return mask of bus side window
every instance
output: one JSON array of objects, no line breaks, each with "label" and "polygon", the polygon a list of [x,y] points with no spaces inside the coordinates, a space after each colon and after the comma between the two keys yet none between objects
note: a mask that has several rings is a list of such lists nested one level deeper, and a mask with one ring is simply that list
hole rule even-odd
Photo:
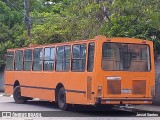
[{"label": "bus side window", "polygon": [[85,71],[86,59],[86,44],[82,44],[78,45],[73,45],[72,52],[72,71],[80,72]]},{"label": "bus side window", "polygon": [[42,69],[42,59],[43,49],[41,48],[35,48],[33,54],[33,71],[41,71]]},{"label": "bus side window", "polygon": [[70,49],[71,51],[70,46],[58,46],[56,50],[56,71],[69,71],[70,69]]},{"label": "bus side window", "polygon": [[8,52],[6,58],[6,70],[9,71],[13,70],[13,64],[14,56],[14,52]]},{"label": "bus side window", "polygon": [[24,50],[24,70],[26,71],[30,71],[32,67],[32,50],[30,49],[26,50]]},{"label": "bus side window", "polygon": [[49,48],[45,48],[44,51],[44,64],[43,62],[44,66],[44,71],[53,71],[54,69],[54,54],[55,48],[53,47],[51,48],[47,47]]},{"label": "bus side window", "polygon": [[87,70],[88,72],[92,72],[93,70],[94,59],[94,55],[95,43],[89,43],[88,48],[88,57],[87,66]]},{"label": "bus side window", "polygon": [[64,71],[69,71],[70,69],[70,59],[71,47],[69,46],[65,46],[65,50],[64,57],[65,58],[64,63]]},{"label": "bus side window", "polygon": [[62,65],[64,57],[64,46],[58,46],[56,49],[56,71],[62,71],[63,69],[63,65]]},{"label": "bus side window", "polygon": [[17,50],[15,54],[14,68],[14,70],[19,71],[21,71],[23,67],[23,61],[22,63],[23,58],[22,60],[23,56],[23,51],[21,50]]}]

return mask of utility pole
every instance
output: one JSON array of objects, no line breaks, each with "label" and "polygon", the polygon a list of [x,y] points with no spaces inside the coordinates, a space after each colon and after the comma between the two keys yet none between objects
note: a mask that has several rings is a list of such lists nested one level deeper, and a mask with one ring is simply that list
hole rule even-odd
[{"label": "utility pole", "polygon": [[30,30],[31,28],[30,15],[29,16],[30,8],[30,0],[25,0],[25,11],[26,11],[25,15],[25,19],[27,31],[27,34],[30,38],[31,36]]}]

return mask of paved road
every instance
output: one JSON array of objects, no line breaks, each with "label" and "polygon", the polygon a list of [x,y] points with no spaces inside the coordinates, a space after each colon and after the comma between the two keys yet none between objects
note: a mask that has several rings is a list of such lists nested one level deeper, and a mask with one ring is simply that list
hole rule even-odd
[{"label": "paved road", "polygon": [[[0,114],[5,111],[12,111],[11,113],[13,117],[12,118],[6,117],[1,117],[0,119],[5,120],[3,119],[10,120],[10,119],[17,120],[24,120],[22,119],[31,120],[43,120],[47,119],[51,120],[52,119],[61,120],[65,119],[70,120],[85,120],[83,119],[90,120],[128,120],[128,117],[133,120],[136,119],[144,120],[157,119],[157,120],[160,118],[154,117],[136,117],[136,115],[137,113],[128,112],[124,111],[107,111],[103,109],[95,109],[94,107],[84,106],[76,106],[74,110],[76,111],[67,111],[67,112],[59,110],[56,104],[45,101],[40,101],[36,100],[30,101],[26,104],[15,104],[12,97],[0,96],[0,109],[1,113]],[[43,115],[53,116],[54,115],[56,117],[50,117],[42,118],[39,116]],[[35,116],[38,115],[37,117],[33,117],[34,115],[29,113],[35,113]],[[17,110],[18,112],[20,114],[17,114]],[[23,115],[23,119],[22,117]],[[146,113],[147,115],[147,112]],[[17,117],[18,116],[20,117]]]}]

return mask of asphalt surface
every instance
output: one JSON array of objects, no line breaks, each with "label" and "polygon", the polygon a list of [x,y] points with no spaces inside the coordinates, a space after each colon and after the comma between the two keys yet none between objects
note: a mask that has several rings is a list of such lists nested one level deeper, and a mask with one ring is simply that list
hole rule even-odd
[{"label": "asphalt surface", "polygon": [[[132,120],[137,119],[144,120],[148,120],[153,119],[151,120],[158,119],[156,120],[160,119],[160,117],[154,117],[152,116],[159,115],[160,115],[153,111],[154,112],[141,111],[143,112],[133,112],[121,111],[103,108],[96,108],[92,106],[75,106],[73,110],[71,111],[61,111],[57,106],[57,104],[51,102],[36,100],[29,101],[25,104],[18,104],[14,103],[13,97],[0,95],[0,116],[2,116],[2,112],[4,113],[3,117],[0,117],[0,119],[5,120],[5,119],[8,120],[12,119],[15,120],[24,120],[22,119],[31,120],[44,120],[48,119],[50,120],[52,119],[61,120],[65,119],[70,120],[84,120],[82,119],[91,120],[118,120],[126,120],[130,119]],[[7,111],[8,112],[12,115],[10,116],[5,116]],[[137,117],[135,116],[139,115],[142,117]]]}]

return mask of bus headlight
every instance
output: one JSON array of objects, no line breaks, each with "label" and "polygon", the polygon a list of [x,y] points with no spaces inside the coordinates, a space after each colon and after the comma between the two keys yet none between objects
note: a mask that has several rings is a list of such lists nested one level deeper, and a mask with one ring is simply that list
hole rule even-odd
[{"label": "bus headlight", "polygon": [[102,86],[98,86],[98,89],[97,96],[100,97],[102,96]]}]

